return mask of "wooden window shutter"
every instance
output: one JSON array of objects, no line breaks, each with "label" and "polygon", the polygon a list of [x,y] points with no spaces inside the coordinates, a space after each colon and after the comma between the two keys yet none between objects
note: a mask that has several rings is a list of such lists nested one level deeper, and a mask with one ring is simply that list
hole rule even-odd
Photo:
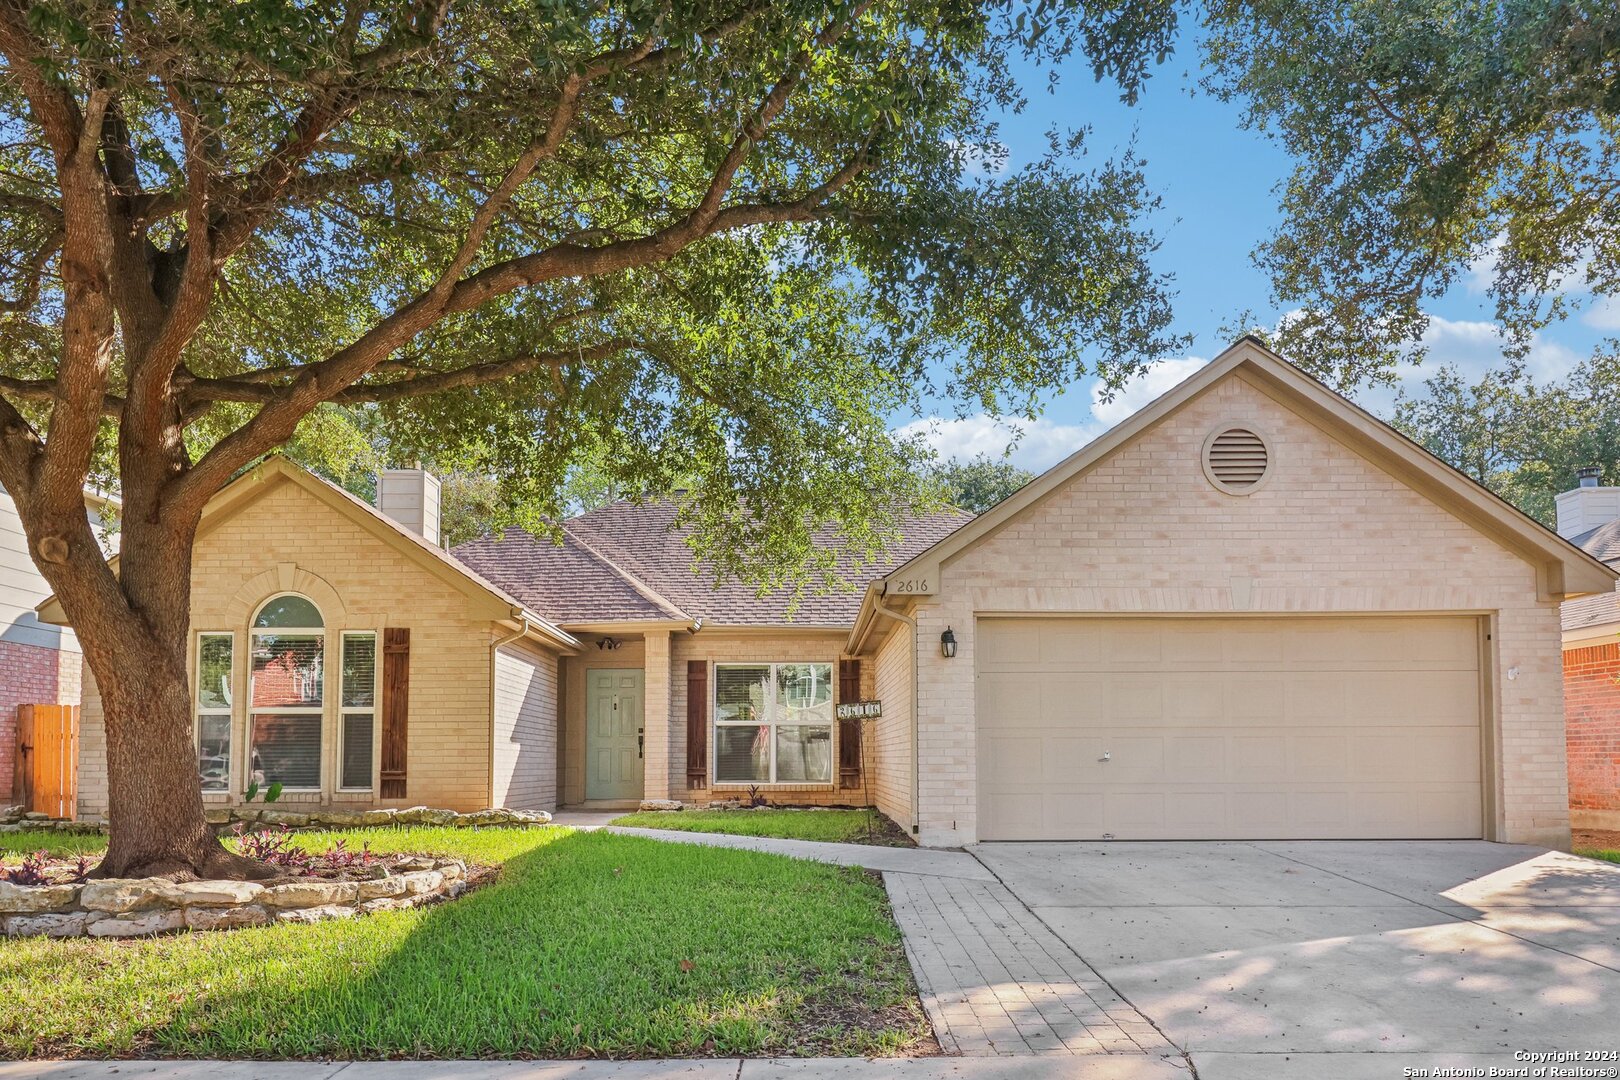
[{"label": "wooden window shutter", "polygon": [[[839,762],[840,786],[846,789],[861,787],[862,755],[862,721],[853,719],[839,721]],[[839,685],[838,702],[843,703],[861,700],[861,659],[854,658],[839,660]]]},{"label": "wooden window shutter", "polygon": [[704,660],[689,660],[687,674],[686,723],[686,780],[689,789],[704,789],[707,783],[708,715],[708,663]]},{"label": "wooden window shutter", "polygon": [[409,628],[386,628],[383,632],[383,674],[381,722],[380,798],[406,798],[410,632]]}]

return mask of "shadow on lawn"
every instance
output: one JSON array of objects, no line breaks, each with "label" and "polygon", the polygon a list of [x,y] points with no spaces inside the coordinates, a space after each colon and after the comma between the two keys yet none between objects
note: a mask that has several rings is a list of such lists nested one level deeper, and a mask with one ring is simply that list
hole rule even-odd
[{"label": "shadow on lawn", "polygon": [[[237,933],[263,939],[243,960],[264,966],[224,994],[199,993],[154,1034],[145,1052],[184,1056],[485,1057],[669,1056],[775,1053],[893,1053],[925,1044],[930,1037],[880,884],[860,872],[750,853],[690,848],[607,834],[564,833],[506,861],[500,880],[455,901],[419,911],[381,914],[350,921]],[[306,959],[289,959],[295,943]]]}]

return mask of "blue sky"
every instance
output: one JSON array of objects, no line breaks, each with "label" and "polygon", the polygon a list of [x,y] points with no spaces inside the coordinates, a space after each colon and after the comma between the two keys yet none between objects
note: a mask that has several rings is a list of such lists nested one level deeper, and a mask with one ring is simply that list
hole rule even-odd
[{"label": "blue sky", "polygon": [[[1133,108],[1121,104],[1112,85],[1096,83],[1083,63],[1069,62],[1054,95],[1040,89],[1045,76],[1030,71],[1030,107],[1022,114],[1002,118],[1011,169],[1037,158],[1046,146],[1045,131],[1089,125],[1088,156],[1099,162],[1123,152],[1134,140],[1151,188],[1162,198],[1163,209],[1151,223],[1163,240],[1155,267],[1174,276],[1176,330],[1193,336],[1187,356],[1167,359],[1111,403],[1096,402],[1089,379],[1048,397],[1045,414],[1035,423],[1025,422],[1012,459],[1029,468],[1043,470],[1175,384],[1226,345],[1217,330],[1247,308],[1268,326],[1282,313],[1271,302],[1268,279],[1255,266],[1250,254],[1278,222],[1275,188],[1291,171],[1288,155],[1263,135],[1239,127],[1239,109],[1193,90],[1196,58],[1185,48],[1157,71],[1140,103]],[[1430,355],[1422,369],[1405,369],[1402,384],[1417,391],[1424,376],[1445,361],[1477,374],[1502,362],[1489,300],[1483,293],[1485,265],[1464,284],[1431,306]],[[1540,336],[1529,360],[1532,372],[1544,378],[1561,376],[1603,338],[1620,332],[1620,306],[1610,303],[1550,328]],[[998,457],[1015,433],[981,415],[957,418],[947,412],[943,417],[906,425],[902,430],[923,430],[940,451],[968,458],[982,452]],[[1379,389],[1360,393],[1362,404],[1387,417],[1395,392]]]}]

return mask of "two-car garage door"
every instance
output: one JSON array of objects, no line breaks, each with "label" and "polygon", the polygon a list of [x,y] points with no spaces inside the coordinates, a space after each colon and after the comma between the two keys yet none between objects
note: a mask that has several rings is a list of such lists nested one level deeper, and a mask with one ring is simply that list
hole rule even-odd
[{"label": "two-car garage door", "polygon": [[1095,618],[981,618],[976,633],[979,836],[984,839],[1462,838],[1482,835],[1480,623],[1471,617]]}]

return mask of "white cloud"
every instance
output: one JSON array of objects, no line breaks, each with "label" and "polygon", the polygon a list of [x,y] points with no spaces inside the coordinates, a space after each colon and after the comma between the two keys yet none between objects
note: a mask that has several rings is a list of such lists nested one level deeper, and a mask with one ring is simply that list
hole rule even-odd
[{"label": "white cloud", "polygon": [[1093,388],[1091,410],[1094,417],[1106,427],[1116,425],[1183,381],[1209,362],[1205,357],[1186,357],[1159,361],[1113,396],[1112,400],[1104,400],[1104,391],[1100,385]]},{"label": "white cloud", "polygon": [[1620,297],[1594,297],[1582,314],[1582,320],[1586,325],[1605,332],[1620,331]]},{"label": "white cloud", "polygon": [[1043,471],[1081,447],[1101,433],[1102,427],[1084,424],[1062,424],[1044,417],[1015,421],[994,418],[980,413],[961,418],[916,420],[897,429],[896,435],[904,439],[919,436],[943,458],[965,461],[983,455],[997,460],[1011,448],[1011,460],[1021,467],[1037,472]]},{"label": "white cloud", "polygon": [[1100,386],[1093,388],[1090,420],[1077,423],[1059,423],[1043,416],[1032,421],[999,419],[981,413],[954,419],[928,419],[913,421],[897,429],[896,435],[904,439],[919,436],[942,457],[963,461],[982,455],[998,459],[1011,448],[1010,459],[1017,465],[1036,472],[1044,471],[1189,377],[1208,362],[1206,358],[1190,357],[1160,361],[1105,402]]}]

